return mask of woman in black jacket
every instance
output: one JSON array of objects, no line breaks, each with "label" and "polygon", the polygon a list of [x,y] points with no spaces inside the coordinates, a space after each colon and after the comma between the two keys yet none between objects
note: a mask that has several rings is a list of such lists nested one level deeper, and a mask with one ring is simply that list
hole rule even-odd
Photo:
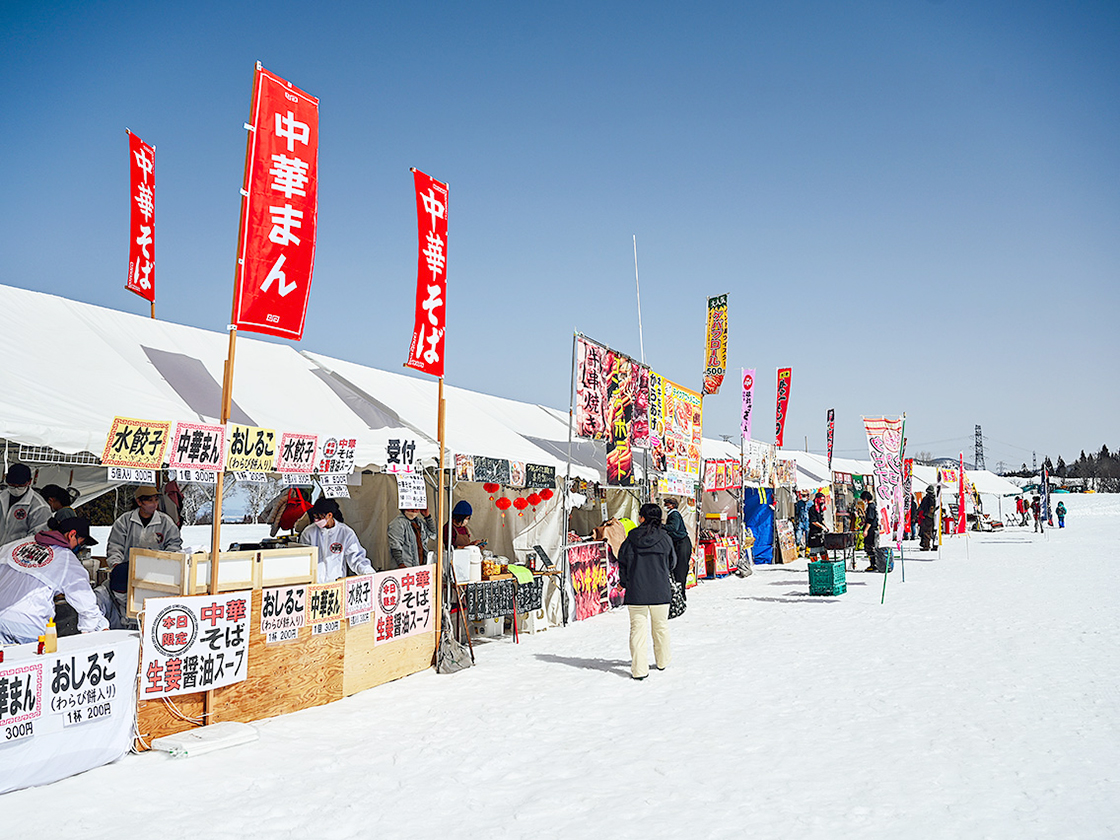
[{"label": "woman in black jacket", "polygon": [[662,528],[662,513],[659,506],[647,502],[639,510],[639,525],[630,531],[619,552],[620,582],[626,591],[624,602],[628,607],[630,619],[630,648],[632,659],[632,677],[640,681],[648,676],[649,668],[647,643],[651,625],[656,668],[663,670],[669,665],[671,654],[668,630],[668,613],[671,597],[670,574],[675,558],[673,542]]}]

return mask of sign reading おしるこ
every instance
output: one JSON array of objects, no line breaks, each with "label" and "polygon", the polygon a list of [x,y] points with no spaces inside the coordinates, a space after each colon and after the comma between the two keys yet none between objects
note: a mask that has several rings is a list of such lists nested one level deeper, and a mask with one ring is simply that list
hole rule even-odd
[{"label": "sign reading \u304a\u3057\u308b\u3053", "polygon": [[276,459],[276,433],[272,429],[230,424],[230,429],[226,468],[229,472],[252,472],[265,473],[274,471]]},{"label": "sign reading \u304a\u3057\u308b\u3053", "polygon": [[297,640],[299,629],[305,625],[307,584],[300,584],[262,590],[260,631],[266,638],[266,644]]},{"label": "sign reading \u304a\u3057\u308b\u3053", "polygon": [[378,573],[373,576],[373,592],[375,627],[375,644],[395,641],[406,636],[428,632],[432,625],[432,566],[420,566]]},{"label": "sign reading \u304a\u3057\u308b\u3053", "polygon": [[239,591],[214,595],[149,598],[145,600],[140,695],[141,700],[209,690],[233,684],[246,679],[248,666],[249,613],[252,591]]}]

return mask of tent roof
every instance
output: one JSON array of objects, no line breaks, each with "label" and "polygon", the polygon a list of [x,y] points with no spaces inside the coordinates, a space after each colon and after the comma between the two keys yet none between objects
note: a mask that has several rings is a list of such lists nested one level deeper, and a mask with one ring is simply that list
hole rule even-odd
[{"label": "tent roof", "polygon": [[[127,416],[141,419],[217,423],[228,334],[179,325],[40,293],[0,285],[0,329],[11,360],[13,347],[34,348],[11,363],[0,366],[0,386],[5,398],[0,420],[0,437],[24,444],[50,447],[67,453],[90,452],[100,456],[114,416]],[[238,338],[231,421],[288,431],[357,438],[357,464],[384,464],[386,441],[391,437],[417,439],[417,457],[431,459],[439,455],[436,444],[400,424],[393,414],[339,393],[315,364],[285,344],[275,344],[243,337]],[[44,325],[61,340],[44,341]],[[62,372],[67,373],[64,387],[59,383]]]}]

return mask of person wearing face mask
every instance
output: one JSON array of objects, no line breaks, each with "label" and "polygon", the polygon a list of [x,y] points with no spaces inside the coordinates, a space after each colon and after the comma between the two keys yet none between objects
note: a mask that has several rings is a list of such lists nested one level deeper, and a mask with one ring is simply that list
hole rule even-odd
[{"label": "person wearing face mask", "polygon": [[825,522],[826,498],[823,493],[817,492],[813,504],[809,511],[809,523],[807,541],[810,557],[822,554],[827,561],[827,554],[824,548],[824,535],[827,531]]},{"label": "person wearing face mask", "polygon": [[318,547],[317,583],[333,582],[345,576],[349,572],[356,575],[373,574],[373,567],[354,530],[344,524],[340,508],[336,500],[320,496],[308,512],[310,523],[300,535],[300,543]]},{"label": "person wearing face mask", "polygon": [[428,541],[435,537],[435,526],[427,508],[423,509],[405,509],[389,523],[388,530],[388,542],[393,565],[398,568],[422,565],[426,563],[427,547]]},{"label": "person wearing face mask", "polygon": [[106,546],[107,563],[111,570],[119,564],[128,562],[131,548],[141,548],[162,551],[176,552],[182,550],[182,541],[179,529],[169,515],[158,510],[160,493],[156,487],[148,485],[135,488],[134,497],[137,504],[137,509],[121,514],[113,524]]},{"label": "person wearing face mask", "polygon": [[51,516],[51,510],[39,494],[31,490],[32,472],[26,464],[15,463],[8,469],[6,477],[7,491],[0,493],[0,546],[33,535],[45,529]]},{"label": "person wearing face mask", "polygon": [[55,529],[46,530],[26,539],[13,541],[0,548],[0,643],[19,644],[33,642],[46,631],[47,622],[55,617],[54,596],[62,594],[78,613],[78,628],[81,633],[107,629],[108,623],[99,609],[90,585],[89,576],[74,554],[74,550],[83,545],[94,545],[98,542],[89,536],[89,521],[82,517],[72,517],[59,523]]}]

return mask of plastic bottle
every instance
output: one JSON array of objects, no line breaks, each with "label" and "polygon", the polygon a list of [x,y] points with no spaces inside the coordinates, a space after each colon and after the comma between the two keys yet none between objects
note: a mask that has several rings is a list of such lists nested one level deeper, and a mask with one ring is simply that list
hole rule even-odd
[{"label": "plastic bottle", "polygon": [[57,630],[54,619],[50,619],[47,623],[44,639],[45,644],[44,649],[44,653],[52,653],[57,652],[57,640],[58,642]]}]

